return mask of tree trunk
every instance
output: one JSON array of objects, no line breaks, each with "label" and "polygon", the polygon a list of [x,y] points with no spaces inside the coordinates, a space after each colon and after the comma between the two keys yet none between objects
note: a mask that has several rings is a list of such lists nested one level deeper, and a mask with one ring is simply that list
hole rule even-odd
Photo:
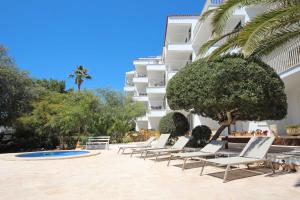
[{"label": "tree trunk", "polygon": [[228,125],[221,125],[210,141],[215,140],[217,140],[220,135],[225,129],[226,127],[227,129]]}]

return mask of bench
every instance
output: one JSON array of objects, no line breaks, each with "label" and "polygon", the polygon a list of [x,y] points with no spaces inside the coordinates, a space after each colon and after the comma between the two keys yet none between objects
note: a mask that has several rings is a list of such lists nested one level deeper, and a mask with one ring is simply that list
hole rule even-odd
[{"label": "bench", "polygon": [[109,149],[110,136],[97,136],[95,137],[89,137],[87,142],[86,144],[86,148],[87,150],[91,148],[91,149],[95,149],[95,147],[99,147],[99,146],[104,144],[105,145],[105,149]]}]

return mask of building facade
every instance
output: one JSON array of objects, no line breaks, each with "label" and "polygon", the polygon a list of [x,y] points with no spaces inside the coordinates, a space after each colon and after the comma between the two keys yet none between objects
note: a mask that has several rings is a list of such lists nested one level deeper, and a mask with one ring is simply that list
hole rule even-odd
[{"label": "building facade", "polygon": [[[211,16],[203,21],[199,21],[199,16],[177,15],[179,16],[171,16],[167,17],[164,45],[162,51],[162,55],[156,57],[140,58],[133,61],[134,71],[128,72],[126,74],[124,91],[128,94],[132,95],[134,100],[144,102],[148,109],[146,116],[136,119],[137,129],[158,129],[158,124],[160,119],[169,112],[172,112],[168,106],[165,96],[168,82],[181,68],[197,59],[198,51],[200,47],[212,37]],[[269,130],[271,125],[276,124],[279,133],[285,134],[285,125],[290,124],[300,124],[300,88],[298,86],[300,82],[300,38],[297,38],[284,46],[274,50],[271,54],[262,59],[275,69],[285,83],[285,88],[288,99],[288,114],[286,118],[280,121],[248,122],[239,122],[232,128],[235,130],[251,131],[256,129]],[[224,33],[229,32],[251,20],[252,18],[268,9],[268,7],[256,6],[250,6],[236,10],[229,20],[224,30]],[[218,128],[218,123],[212,120],[182,111],[180,111],[188,117],[191,128],[204,124],[215,130]],[[221,4],[224,0],[207,0],[202,12],[215,8]],[[221,41],[208,50],[208,54],[218,47],[223,42]]]}]

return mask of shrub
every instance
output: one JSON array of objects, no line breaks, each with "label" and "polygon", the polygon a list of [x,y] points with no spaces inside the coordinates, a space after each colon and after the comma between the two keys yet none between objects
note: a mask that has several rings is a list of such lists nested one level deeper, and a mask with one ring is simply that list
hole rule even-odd
[{"label": "shrub", "polygon": [[189,143],[188,146],[196,148],[200,147],[204,147],[208,142],[210,139],[212,132],[208,126],[203,125],[201,126],[196,126],[192,131],[192,138]]},{"label": "shrub", "polygon": [[173,113],[168,113],[166,116],[162,117],[159,123],[159,130],[161,134],[171,134],[171,137],[176,137],[181,136],[186,134],[186,133],[189,129],[189,124],[187,119],[182,113],[178,112],[171,112]]}]

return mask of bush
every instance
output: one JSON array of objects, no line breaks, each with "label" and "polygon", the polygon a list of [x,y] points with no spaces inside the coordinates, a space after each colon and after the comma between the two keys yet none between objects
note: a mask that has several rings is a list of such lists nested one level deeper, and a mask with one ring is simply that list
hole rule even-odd
[{"label": "bush", "polygon": [[203,125],[201,126],[196,126],[192,131],[192,138],[189,143],[188,146],[196,148],[200,147],[204,147],[208,142],[210,139],[212,132],[208,126]]},{"label": "bush", "polygon": [[189,129],[189,124],[187,119],[182,113],[178,112],[171,112],[173,113],[168,113],[166,116],[162,117],[159,123],[159,128],[160,134],[171,134],[171,137],[176,137],[181,136],[186,134],[186,133]]}]

